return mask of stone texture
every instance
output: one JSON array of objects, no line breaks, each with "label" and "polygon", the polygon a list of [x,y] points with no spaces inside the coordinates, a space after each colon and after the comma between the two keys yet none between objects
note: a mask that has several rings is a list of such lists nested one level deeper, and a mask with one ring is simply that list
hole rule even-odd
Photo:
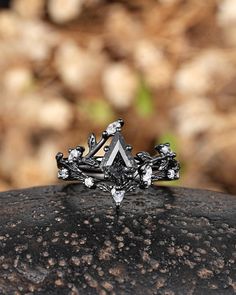
[{"label": "stone texture", "polygon": [[1,248],[0,263],[0,294],[7,294],[163,294],[208,294],[236,294],[236,271],[235,267],[236,251],[236,197],[216,192],[172,187],[155,187],[126,196],[118,213],[114,208],[114,204],[111,197],[100,192],[90,190],[79,184],[70,184],[55,186],[41,187],[0,193],[0,244]]}]

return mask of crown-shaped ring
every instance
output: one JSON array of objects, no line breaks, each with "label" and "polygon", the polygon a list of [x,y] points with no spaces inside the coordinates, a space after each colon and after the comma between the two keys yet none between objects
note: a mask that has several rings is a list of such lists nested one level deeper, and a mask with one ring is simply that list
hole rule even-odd
[{"label": "crown-shaped ring", "polygon": [[[179,171],[180,167],[179,162],[175,159],[176,155],[170,148],[170,143],[160,144],[154,147],[156,155],[152,156],[147,152],[142,151],[133,156],[131,152],[133,147],[127,145],[121,133],[122,126],[124,125],[124,121],[120,119],[108,125],[108,126],[102,134],[101,139],[97,141],[95,135],[91,134],[88,139],[88,153],[84,155],[85,149],[82,145],[68,150],[68,158],[64,157],[62,152],[57,153],[56,158],[58,169],[58,178],[65,180],[77,180],[83,182],[86,187],[91,188],[98,188],[106,192],[110,192],[117,206],[120,205],[126,193],[133,191],[138,187],[143,189],[147,188],[154,182],[160,180],[174,180],[179,178]],[[104,155],[99,157],[97,154],[103,147]],[[109,138],[113,137],[109,145],[105,145]]]}]

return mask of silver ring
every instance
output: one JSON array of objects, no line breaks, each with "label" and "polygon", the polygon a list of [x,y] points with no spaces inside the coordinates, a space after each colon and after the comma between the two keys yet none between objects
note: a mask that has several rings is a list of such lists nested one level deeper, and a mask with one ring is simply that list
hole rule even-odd
[{"label": "silver ring", "polygon": [[[95,135],[91,134],[88,139],[88,153],[84,155],[85,149],[82,145],[68,150],[68,157],[64,157],[63,153],[59,152],[56,156],[58,171],[58,178],[71,181],[76,180],[83,182],[85,186],[91,189],[98,188],[106,192],[110,192],[117,206],[119,207],[126,193],[134,190],[138,187],[144,189],[148,188],[153,182],[160,180],[174,180],[179,179],[179,173],[180,167],[179,162],[175,159],[176,155],[170,148],[170,143],[160,144],[154,147],[156,155],[152,156],[147,152],[142,151],[133,156],[131,152],[133,147],[127,145],[121,133],[122,126],[124,125],[124,121],[120,119],[108,125],[108,126],[102,134],[101,139],[97,142]],[[102,147],[104,151],[104,156],[95,156]],[[109,146],[104,145],[111,136],[112,140]]]}]

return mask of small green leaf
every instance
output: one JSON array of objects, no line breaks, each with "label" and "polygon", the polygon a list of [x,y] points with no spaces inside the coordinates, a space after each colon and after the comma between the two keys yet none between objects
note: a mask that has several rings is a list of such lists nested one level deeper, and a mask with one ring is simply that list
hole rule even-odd
[{"label": "small green leaf", "polygon": [[145,83],[145,81],[141,79],[139,87],[137,94],[135,105],[137,113],[142,117],[146,117],[150,116],[153,112],[153,101],[152,96],[150,91]]}]

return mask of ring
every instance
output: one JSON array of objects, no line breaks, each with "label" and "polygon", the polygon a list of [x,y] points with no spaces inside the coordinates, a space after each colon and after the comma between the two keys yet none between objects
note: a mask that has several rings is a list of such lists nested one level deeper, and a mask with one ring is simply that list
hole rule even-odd
[{"label": "ring", "polygon": [[[174,180],[179,179],[179,173],[180,167],[179,162],[175,159],[176,155],[170,148],[170,143],[158,144],[154,148],[157,154],[153,157],[147,152],[142,151],[133,156],[131,152],[133,148],[126,143],[121,133],[122,126],[124,125],[124,121],[120,119],[108,125],[98,142],[93,132],[88,139],[88,152],[84,155],[85,149],[82,145],[69,149],[67,159],[61,152],[57,153],[56,158],[58,170],[58,178],[64,180],[76,180],[84,183],[85,186],[91,189],[98,188],[105,192],[110,192],[115,202],[117,207],[119,207],[126,193],[133,191],[138,187],[144,189],[148,188],[153,182],[160,180]],[[103,146],[104,156],[96,156]],[[110,145],[104,145],[110,137],[111,139]]]}]

